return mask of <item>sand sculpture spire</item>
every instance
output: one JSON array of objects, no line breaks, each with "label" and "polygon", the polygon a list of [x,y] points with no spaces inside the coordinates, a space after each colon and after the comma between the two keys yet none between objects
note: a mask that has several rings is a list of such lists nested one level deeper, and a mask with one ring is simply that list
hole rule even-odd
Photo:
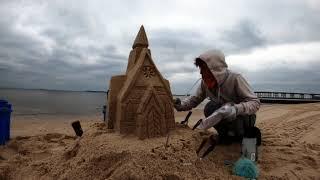
[{"label": "sand sculpture spire", "polygon": [[108,128],[116,130],[123,134],[136,134],[140,139],[164,136],[168,133],[170,129],[174,129],[175,125],[174,113],[173,109],[172,96],[170,88],[169,81],[163,78],[152,59],[151,52],[148,48],[148,40],[143,26],[142,25],[131,48],[133,48],[129,54],[127,70],[124,75],[112,76],[109,87],[110,89],[108,96]]},{"label": "sand sculpture spire", "polygon": [[145,30],[143,24],[140,28],[140,29],[136,37],[132,47],[133,49],[137,47],[140,47],[147,48],[149,44],[148,42],[148,38],[147,38]]}]

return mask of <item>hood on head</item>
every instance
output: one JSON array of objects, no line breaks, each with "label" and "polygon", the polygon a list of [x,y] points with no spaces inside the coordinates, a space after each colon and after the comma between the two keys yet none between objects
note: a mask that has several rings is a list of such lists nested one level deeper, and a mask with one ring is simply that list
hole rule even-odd
[{"label": "hood on head", "polygon": [[216,79],[219,86],[221,86],[227,77],[227,70],[228,66],[225,61],[225,57],[223,53],[219,50],[213,49],[215,50],[210,50],[206,52],[205,52],[198,57],[199,58],[205,62],[212,73]]}]

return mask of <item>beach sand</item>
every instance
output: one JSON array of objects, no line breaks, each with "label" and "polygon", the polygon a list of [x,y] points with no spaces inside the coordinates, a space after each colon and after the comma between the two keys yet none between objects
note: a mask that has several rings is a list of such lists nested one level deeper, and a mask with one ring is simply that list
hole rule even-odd
[{"label": "beach sand", "polygon": [[[165,148],[166,137],[142,140],[130,135],[126,136],[107,130],[99,115],[87,116],[68,116],[31,115],[27,116],[14,116],[12,123],[12,138],[6,146],[0,147],[0,179],[242,179],[232,174],[232,168],[224,165],[224,160],[236,161],[240,156],[240,145],[236,144],[225,146],[217,146],[214,151],[202,160],[198,159],[195,151],[204,137],[210,135],[201,131],[193,131],[188,127],[178,126],[175,131],[170,132],[169,147]],[[283,105],[263,105],[257,115],[257,125],[262,131],[262,144],[259,148],[259,156],[258,165],[260,172],[259,179],[320,179],[320,103],[315,104]],[[76,139],[70,123],[79,119],[85,134],[80,139]],[[202,110],[194,110],[190,118],[189,126],[192,127],[195,122],[202,117]],[[177,122],[182,121],[188,112],[177,112],[175,116]]]}]

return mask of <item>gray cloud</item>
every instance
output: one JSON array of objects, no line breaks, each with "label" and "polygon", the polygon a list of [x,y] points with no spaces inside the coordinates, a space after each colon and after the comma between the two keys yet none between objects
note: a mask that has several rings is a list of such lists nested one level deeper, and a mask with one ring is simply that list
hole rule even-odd
[{"label": "gray cloud", "polygon": [[[169,8],[170,12],[164,13],[170,3],[152,5],[146,2],[140,1],[136,3],[124,2],[92,3],[94,2],[32,1],[18,1],[1,2],[0,11],[0,31],[0,87],[46,88],[51,89],[84,90],[106,90],[110,76],[117,74],[122,74],[126,68],[127,59],[131,46],[140,24],[144,22],[149,39],[152,55],[159,69],[171,82],[171,87],[175,93],[183,93],[190,87],[197,78],[192,76],[199,71],[193,64],[193,59],[204,51],[214,48],[222,49],[228,55],[246,54],[256,48],[268,47],[277,44],[287,44],[301,42],[320,41],[320,35],[318,31],[320,27],[320,17],[319,8],[314,8],[305,1],[273,1],[262,3],[246,2],[234,11],[236,15],[232,18],[220,16],[221,22],[216,21],[216,16],[213,11],[207,12],[197,11],[192,18],[187,21],[183,18],[176,17],[189,17],[189,14],[180,14],[185,4],[181,3],[178,8],[173,5]],[[245,74],[254,85],[255,89],[267,88],[275,89],[283,87],[300,88],[310,91],[309,87],[320,91],[319,87],[313,84],[320,84],[319,74],[315,73],[319,63],[319,59],[313,59],[316,63],[306,69],[298,69],[292,70],[289,63],[287,69],[280,68],[271,65],[271,70],[267,72],[263,71],[254,72],[247,68],[244,61],[242,66],[235,69]],[[173,78],[178,73],[184,73],[188,75],[183,83]],[[229,11],[229,3],[221,3],[219,9]],[[154,11],[145,7],[150,5],[156,9]]]},{"label": "gray cloud", "polygon": [[261,46],[266,45],[266,40],[261,33],[261,32],[257,27],[257,26],[248,20],[242,20],[237,24],[230,28],[232,29],[224,30],[221,34],[221,38],[220,40],[222,48],[225,49],[226,53],[232,54],[235,53],[244,53],[249,50],[253,48],[256,48]]},{"label": "gray cloud", "polygon": [[[82,44],[77,42],[77,38],[86,38],[90,40],[90,30],[87,26],[89,22],[83,14],[75,11],[71,12],[67,9],[59,7],[50,11],[46,14],[48,19],[53,24],[48,27],[45,25],[35,34],[29,34],[22,30],[17,30],[16,26],[20,25],[14,17],[10,20],[7,19],[0,21],[0,37],[2,40],[0,44],[0,60],[1,72],[0,81],[2,87],[44,88],[55,89],[81,90],[94,89],[104,90],[107,86],[107,81],[113,74],[120,74],[124,69],[126,57],[117,51],[116,47],[110,43],[100,43],[89,45],[85,42]],[[95,58],[92,63],[86,61],[91,57]],[[39,24],[33,24],[36,28]]]},{"label": "gray cloud", "polygon": [[246,12],[248,18],[256,24],[267,39],[268,44],[279,43],[292,43],[314,41],[320,41],[320,36],[317,32],[320,27],[320,21],[319,23],[320,13],[320,6],[319,1],[312,1],[306,0],[302,1],[298,0],[283,0],[281,1],[270,1],[267,3],[262,3],[256,0],[250,7],[250,11]]},{"label": "gray cloud", "polygon": [[232,69],[243,74],[251,84],[254,90],[259,91],[278,91],[295,92],[320,93],[320,88],[319,84],[320,80],[320,74],[319,69],[320,67],[319,60],[316,59],[308,63],[305,67],[298,67],[292,68],[288,63],[286,66],[276,67],[277,66],[267,67],[261,71],[248,71],[247,69],[243,68],[236,67],[232,67]]}]

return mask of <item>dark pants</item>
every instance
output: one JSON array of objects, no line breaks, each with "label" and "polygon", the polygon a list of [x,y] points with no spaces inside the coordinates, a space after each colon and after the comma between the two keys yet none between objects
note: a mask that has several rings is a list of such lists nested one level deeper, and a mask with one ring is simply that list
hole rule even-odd
[{"label": "dark pants", "polygon": [[[217,130],[220,139],[235,141],[241,140],[247,129],[248,129],[255,126],[256,117],[255,113],[254,115],[240,115],[236,117],[236,119],[230,122],[230,121],[223,120],[218,123],[213,127]],[[204,109],[204,113],[205,117],[209,116],[215,111],[221,107],[221,104],[219,104],[213,101],[209,101],[206,105]]]}]

